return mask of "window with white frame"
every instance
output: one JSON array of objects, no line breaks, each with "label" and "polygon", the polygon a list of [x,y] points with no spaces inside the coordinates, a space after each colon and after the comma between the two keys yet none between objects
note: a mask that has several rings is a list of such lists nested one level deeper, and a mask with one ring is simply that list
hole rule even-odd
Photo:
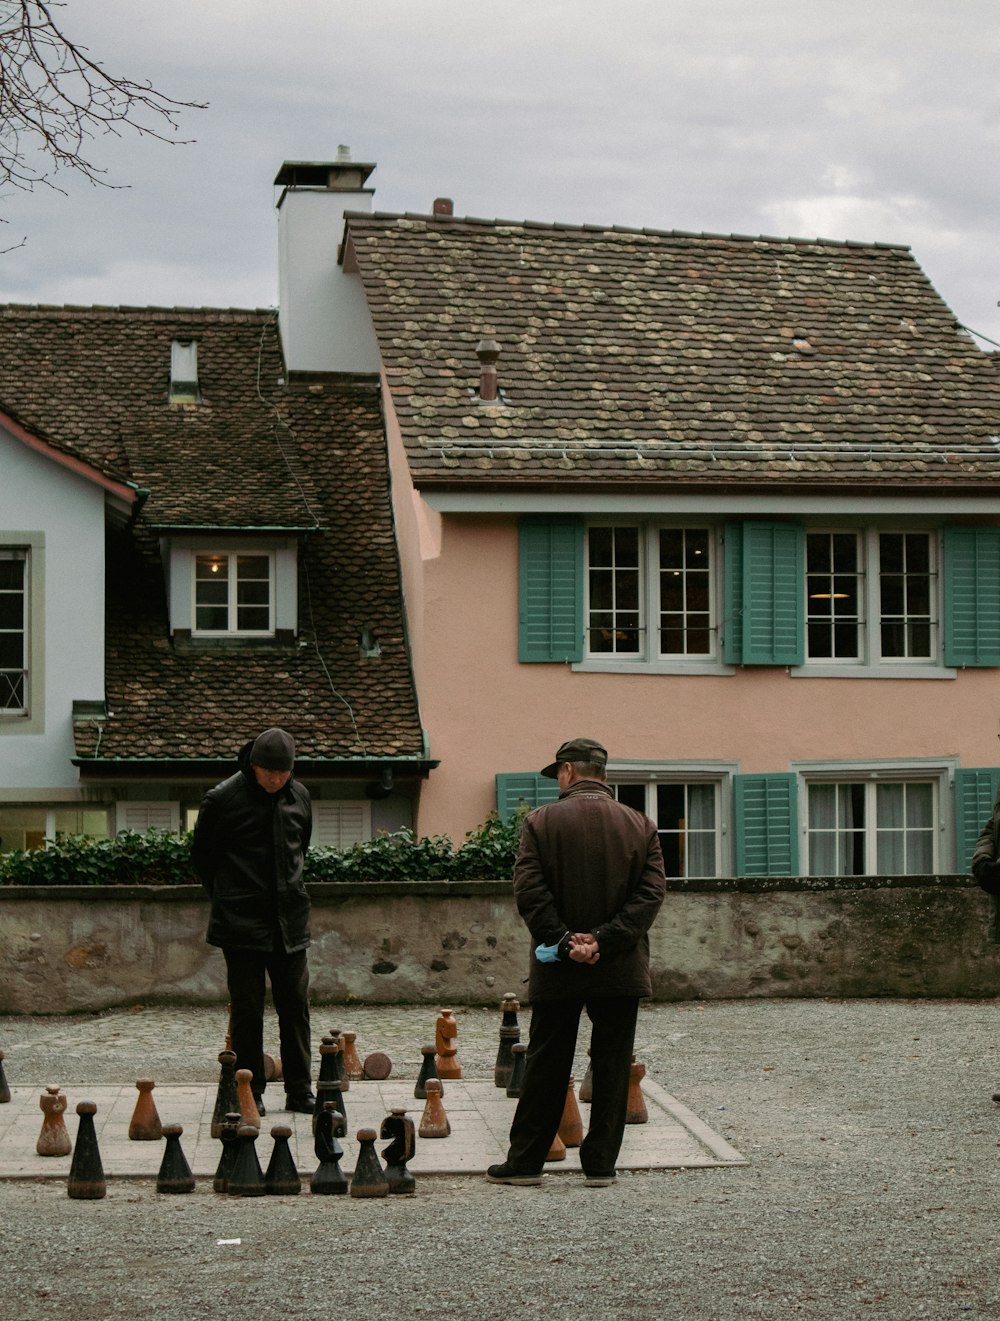
[{"label": "window with white frame", "polygon": [[200,635],[248,635],[267,636],[274,633],[274,555],[268,552],[197,552],[194,557],[194,633]]},{"label": "window with white frame", "polygon": [[23,714],[28,709],[28,555],[25,549],[0,549],[0,713],[16,715]]},{"label": "window with white frame", "polygon": [[83,835],[95,838],[108,838],[108,810],[103,806],[43,805],[13,805],[0,805],[0,853],[16,850],[30,850],[41,849],[61,835]]},{"label": "window with white frame", "polygon": [[618,801],[644,813],[656,822],[667,877],[714,877],[719,874],[721,850],[720,807],[720,786],[718,781],[661,780],[656,782],[631,782],[622,779],[611,784]]},{"label": "window with white frame", "polygon": [[936,825],[939,784],[936,777],[925,779],[848,778],[806,783],[807,811],[808,873],[814,875],[844,876],[863,875],[929,875],[937,869]]},{"label": "window with white frame", "polygon": [[806,636],[808,659],[831,662],[875,663],[881,660],[927,663],[937,658],[938,646],[936,537],[928,533],[869,530],[807,531],[806,536]]},{"label": "window with white frame", "polygon": [[639,525],[592,525],[587,530],[586,614],[587,624],[587,651],[591,657],[647,660],[662,659],[707,659],[715,655],[713,616],[714,533],[707,527],[692,528]]}]

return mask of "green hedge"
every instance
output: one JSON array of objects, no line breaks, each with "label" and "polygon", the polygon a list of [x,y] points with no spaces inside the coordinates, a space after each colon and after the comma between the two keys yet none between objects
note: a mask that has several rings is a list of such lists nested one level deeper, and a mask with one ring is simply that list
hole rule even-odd
[{"label": "green hedge", "polygon": [[[495,813],[456,848],[446,836],[417,838],[407,830],[377,837],[342,851],[323,848],[308,851],[304,873],[308,882],[378,882],[485,879],[504,879],[511,875],[519,841],[522,813],[503,823]],[[60,836],[49,848],[0,854],[0,885],[169,885],[197,883],[190,860],[191,837],[158,832],[139,833],[126,831],[111,839],[95,839],[84,836]]]}]

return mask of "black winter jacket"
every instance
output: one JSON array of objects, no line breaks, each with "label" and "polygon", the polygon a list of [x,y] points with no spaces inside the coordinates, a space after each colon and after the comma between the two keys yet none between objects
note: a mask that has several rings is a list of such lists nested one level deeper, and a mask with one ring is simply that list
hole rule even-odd
[{"label": "black winter jacket", "polygon": [[990,894],[1000,895],[1000,866],[997,861],[1000,856],[1000,794],[991,815],[978,836],[972,859],[971,868],[974,877],[980,886]]},{"label": "black winter jacket", "polygon": [[[578,780],[557,801],[537,809],[526,816],[512,882],[518,910],[533,938],[528,996],[533,1000],[619,996],[645,996],[650,994],[648,929],[658,913],[667,889],[656,824],[644,815],[617,802],[605,782]],[[567,932],[590,932],[598,938],[600,957],[593,966],[564,959],[557,963],[540,963],[534,955],[534,945],[558,943]]]},{"label": "black winter jacket", "polygon": [[216,946],[270,951],[277,944],[289,953],[308,947],[310,903],[303,881],[303,862],[311,837],[312,812],[309,792],[293,778],[276,794],[269,794],[258,785],[248,759],[253,743],[246,743],[239,756],[240,771],[212,788],[204,797],[194,831],[192,855],[195,872],[213,902],[206,940]]}]

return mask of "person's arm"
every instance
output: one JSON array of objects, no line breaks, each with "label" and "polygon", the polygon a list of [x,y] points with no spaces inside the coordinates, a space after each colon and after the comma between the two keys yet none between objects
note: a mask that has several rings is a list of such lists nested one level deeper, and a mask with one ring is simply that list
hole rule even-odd
[{"label": "person's arm", "polygon": [[206,795],[202,802],[193,835],[191,853],[193,868],[200,882],[210,897],[213,896],[219,854],[218,843],[219,817],[220,811],[218,803],[211,795]]},{"label": "person's arm", "polygon": [[976,882],[987,892],[994,895],[1000,895],[1000,864],[996,856],[997,851],[996,840],[1000,803],[998,803],[989,819],[978,836],[972,859],[971,870]]},{"label": "person's arm", "polygon": [[[643,869],[637,884],[629,894],[623,906],[607,921],[593,931],[598,953],[606,956],[616,954],[633,947],[648,930],[658,913],[666,893],[666,883],[661,849],[655,827],[650,823],[647,839],[647,851]],[[589,957],[583,961],[597,961]]]},{"label": "person's arm", "polygon": [[525,923],[536,945],[561,945],[569,934],[567,926],[558,913],[552,893],[545,881],[535,830],[529,817],[525,819],[513,875],[513,889],[518,912]]}]

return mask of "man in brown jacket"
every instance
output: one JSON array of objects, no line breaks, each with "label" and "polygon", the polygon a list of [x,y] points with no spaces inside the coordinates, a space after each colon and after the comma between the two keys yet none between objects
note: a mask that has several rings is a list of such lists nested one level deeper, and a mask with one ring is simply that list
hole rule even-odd
[{"label": "man in brown jacket", "polygon": [[542,774],[559,781],[560,799],[527,815],[514,871],[514,899],[532,937],[529,995],[532,1012],[524,1081],[511,1129],[507,1160],[486,1171],[489,1182],[528,1185],[540,1184],[544,1162],[560,1123],[572,1068],[581,1013],[585,1008],[592,1024],[591,1053],[593,1092],[589,1130],[580,1147],[580,1158],[588,1187],[612,1184],[625,1125],[629,1079],[639,998],[651,994],[648,931],[664,899],[666,884],[656,823],[616,801],[606,781],[607,751],[592,739],[578,738],[563,744]]}]

